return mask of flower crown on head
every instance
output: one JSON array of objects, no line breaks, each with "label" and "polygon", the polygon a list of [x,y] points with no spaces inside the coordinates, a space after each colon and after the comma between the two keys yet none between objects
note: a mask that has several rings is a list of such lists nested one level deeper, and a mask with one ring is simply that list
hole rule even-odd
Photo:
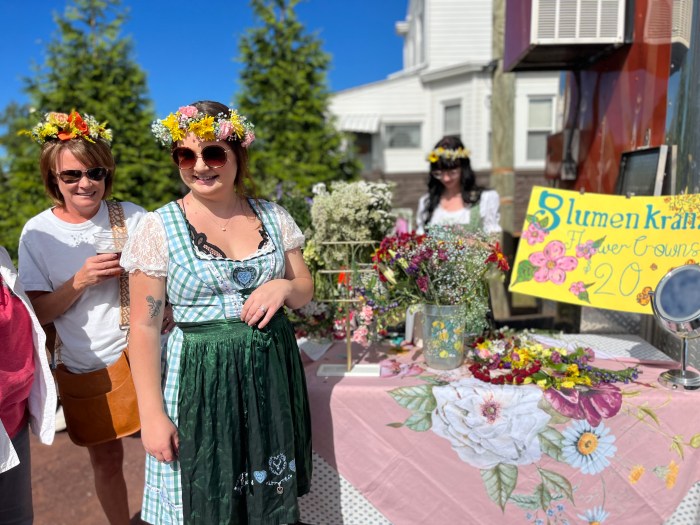
[{"label": "flower crown on head", "polygon": [[470,154],[469,150],[465,148],[451,149],[447,149],[439,147],[429,152],[426,158],[430,163],[434,163],[441,159],[449,161],[453,161],[457,159],[469,158]]},{"label": "flower crown on head", "polygon": [[112,131],[105,127],[107,123],[100,123],[92,116],[85,113],[82,117],[77,111],[73,110],[68,114],[55,112],[45,113],[43,121],[39,122],[30,130],[21,130],[17,134],[29,136],[38,143],[42,145],[46,142],[52,140],[68,141],[77,137],[93,143],[98,139],[102,139],[110,144],[112,140]]},{"label": "flower crown on head", "polygon": [[187,133],[191,133],[203,140],[212,141],[226,140],[232,137],[237,138],[241,143],[242,147],[246,148],[255,140],[254,125],[244,116],[238,114],[237,110],[230,108],[230,116],[220,112],[216,117],[208,115],[200,111],[195,106],[181,106],[176,113],[169,114],[166,118],[154,121],[152,125],[152,131],[157,140],[164,146],[169,146],[174,142],[184,139]]}]

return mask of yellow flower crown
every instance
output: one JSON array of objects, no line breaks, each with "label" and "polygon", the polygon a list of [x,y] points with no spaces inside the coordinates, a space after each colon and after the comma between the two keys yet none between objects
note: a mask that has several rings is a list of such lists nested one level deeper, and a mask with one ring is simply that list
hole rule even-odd
[{"label": "yellow flower crown", "polygon": [[44,120],[38,123],[30,130],[20,130],[17,134],[30,136],[34,140],[41,145],[50,140],[68,141],[77,137],[93,143],[98,139],[102,139],[110,144],[112,140],[112,131],[105,127],[106,123],[99,123],[93,116],[86,114],[82,116],[73,109],[70,114],[52,112],[44,114]]},{"label": "yellow flower crown", "polygon": [[169,114],[165,119],[157,120],[152,124],[152,131],[157,140],[164,146],[169,146],[174,142],[184,139],[187,133],[191,133],[203,140],[212,141],[226,140],[233,137],[239,140],[245,149],[255,140],[254,127],[248,120],[234,109],[230,108],[230,116],[220,113],[215,117],[207,115],[193,106],[181,106],[176,113]]},{"label": "yellow flower crown", "polygon": [[447,149],[439,147],[429,153],[426,158],[430,163],[434,163],[441,159],[443,160],[452,161],[463,158],[469,158],[470,154],[469,150],[465,148],[451,149]]}]

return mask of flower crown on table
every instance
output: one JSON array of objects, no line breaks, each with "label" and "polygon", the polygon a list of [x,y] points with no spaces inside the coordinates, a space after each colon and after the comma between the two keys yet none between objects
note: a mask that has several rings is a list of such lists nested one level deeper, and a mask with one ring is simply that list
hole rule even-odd
[{"label": "flower crown on table", "polygon": [[449,149],[439,147],[429,152],[426,158],[430,163],[434,163],[440,160],[453,161],[459,159],[465,158],[469,158],[470,154],[469,150],[465,148]]},{"label": "flower crown on table", "polygon": [[474,342],[471,356],[472,363],[469,368],[475,378],[488,383],[520,385],[533,383],[545,390],[549,388],[559,389],[573,389],[579,386],[594,387],[602,383],[629,382],[636,380],[640,372],[637,366],[616,370],[594,367],[595,353],[592,348],[578,347],[572,350],[561,347],[543,345],[533,336],[524,332],[518,333],[510,333],[504,330],[489,338],[479,338]]},{"label": "flower crown on table", "polygon": [[38,143],[42,145],[46,142],[52,140],[68,141],[77,137],[93,143],[98,139],[102,139],[110,144],[112,140],[112,131],[105,127],[107,123],[100,123],[92,116],[85,113],[82,117],[77,111],[73,110],[69,114],[53,112],[44,114],[44,120],[38,123],[30,130],[21,130],[18,134],[29,136]]},{"label": "flower crown on table", "polygon": [[152,131],[157,140],[164,146],[169,146],[174,142],[184,139],[187,133],[192,133],[200,139],[208,141],[215,141],[225,140],[234,137],[241,142],[242,147],[246,148],[255,140],[254,125],[244,116],[238,114],[237,110],[230,108],[230,116],[220,112],[216,117],[205,114],[193,106],[181,106],[176,113],[170,113],[166,118],[154,121],[152,125]]}]

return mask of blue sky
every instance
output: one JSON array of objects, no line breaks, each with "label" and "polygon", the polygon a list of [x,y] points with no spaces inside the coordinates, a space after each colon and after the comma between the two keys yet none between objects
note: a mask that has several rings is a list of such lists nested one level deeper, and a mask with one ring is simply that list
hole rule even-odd
[{"label": "blue sky", "polygon": [[[162,116],[189,102],[201,99],[210,99],[228,103],[233,101],[238,88],[237,79],[241,64],[236,62],[241,34],[255,23],[248,0],[201,0],[197,2],[178,0],[123,0],[123,5],[130,8],[129,21],[124,25],[123,36],[131,36],[134,47],[133,59],[147,72],[149,91],[158,115]],[[402,40],[395,32],[394,23],[405,18],[409,0],[302,0],[297,8],[297,15],[308,31],[317,34],[333,58],[328,76],[330,91],[336,91],[384,79],[389,74],[400,70],[402,66]],[[3,49],[0,53],[0,68],[4,80],[0,84],[0,112],[12,101],[25,102],[26,98],[22,91],[22,78],[30,76],[32,63],[43,64],[47,42],[58,32],[52,16],[55,11],[62,14],[67,3],[63,0],[0,0],[0,18],[3,24]]]}]

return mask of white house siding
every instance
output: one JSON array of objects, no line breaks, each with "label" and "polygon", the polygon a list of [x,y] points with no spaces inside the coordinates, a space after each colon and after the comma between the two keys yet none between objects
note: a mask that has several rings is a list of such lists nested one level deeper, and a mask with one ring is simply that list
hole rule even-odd
[{"label": "white house siding", "polygon": [[476,170],[490,169],[490,162],[488,156],[488,145],[490,125],[490,106],[491,81],[489,73],[481,71],[462,75],[430,83],[430,138],[427,145],[427,150],[444,135],[444,106],[458,102],[461,106],[461,138],[466,147],[471,151],[472,166]]},{"label": "white house siding", "polygon": [[425,15],[427,58],[430,71],[459,63],[469,62],[476,63],[487,63],[491,60],[492,50],[492,0],[444,0],[427,2]]},{"label": "white house siding", "polygon": [[425,91],[417,75],[413,74],[338,92],[332,96],[329,110],[335,115],[342,130],[344,121],[354,115],[375,116],[379,118],[379,129],[372,142],[372,165],[369,170],[379,170],[385,173],[416,171],[418,165],[422,167],[423,147],[414,149],[386,149],[383,140],[384,135],[383,130],[386,125],[409,123],[421,123],[421,143],[426,144],[429,132],[426,125],[429,109]]},{"label": "white house siding", "polygon": [[514,160],[515,169],[543,169],[544,161],[528,161],[526,152],[527,144],[528,113],[529,101],[533,98],[543,98],[552,97],[554,102],[551,127],[552,133],[558,129],[557,114],[557,97],[559,90],[559,74],[554,72],[521,72],[516,75],[515,115]]},{"label": "white house siding", "polygon": [[[334,93],[329,108],[343,131],[370,133],[371,151],[363,155],[367,176],[384,178],[397,183],[396,205],[415,208],[419,194],[424,192],[428,166],[424,156],[444,134],[444,108],[446,104],[461,103],[460,136],[471,152],[472,166],[478,174],[480,185],[489,186],[488,175],[491,169],[490,155],[491,119],[491,74],[488,66],[492,59],[492,0],[407,0],[407,16],[397,26],[404,39],[404,69],[384,80]],[[532,173],[528,180],[543,172],[544,161],[526,161],[528,102],[531,97],[557,97],[559,73],[532,73],[516,74],[515,131],[515,175]],[[420,148],[400,149],[386,148],[386,125],[421,122]],[[557,130],[553,121],[551,130]]]}]

